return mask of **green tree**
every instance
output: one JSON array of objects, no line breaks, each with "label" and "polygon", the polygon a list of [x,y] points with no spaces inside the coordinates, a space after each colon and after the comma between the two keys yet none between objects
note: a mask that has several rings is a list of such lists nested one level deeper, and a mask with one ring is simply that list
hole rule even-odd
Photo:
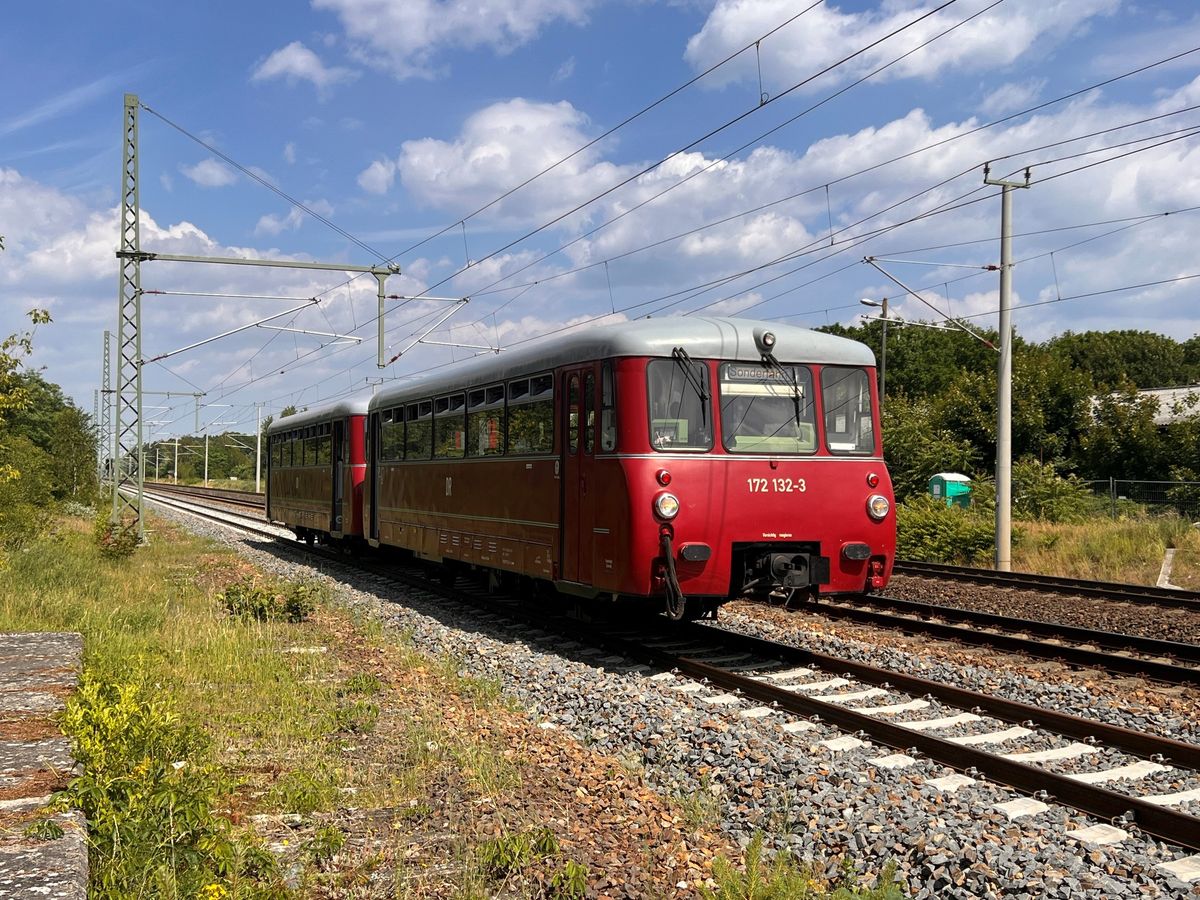
[{"label": "green tree", "polygon": [[910,496],[925,493],[931,476],[943,471],[974,472],[978,454],[971,444],[940,424],[934,403],[926,399],[913,400],[901,395],[888,397],[883,412],[884,452],[896,496],[900,501]]},{"label": "green tree", "polygon": [[69,498],[78,502],[89,502],[95,499],[98,488],[96,481],[96,458],[91,417],[72,405],[68,405],[56,413],[50,438],[50,471],[53,479],[55,495],[60,498]]},{"label": "green tree", "polygon": [[1153,420],[1159,408],[1156,397],[1140,397],[1131,387],[1120,393],[1100,395],[1094,402],[1091,425],[1081,436],[1078,452],[1078,468],[1092,478],[1162,479],[1166,472],[1161,435]]},{"label": "green tree", "polygon": [[1075,368],[1088,373],[1099,390],[1116,390],[1128,381],[1140,388],[1171,386],[1186,383],[1191,372],[1185,347],[1169,337],[1148,331],[1123,330],[1102,332],[1065,333],[1047,342],[1046,347],[1051,353],[1061,356]]}]

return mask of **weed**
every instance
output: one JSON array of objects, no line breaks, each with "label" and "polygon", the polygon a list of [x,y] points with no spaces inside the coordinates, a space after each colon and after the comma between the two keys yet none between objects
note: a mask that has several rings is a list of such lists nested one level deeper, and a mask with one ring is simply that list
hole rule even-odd
[{"label": "weed", "polygon": [[288,584],[283,593],[281,608],[282,615],[287,621],[295,623],[302,622],[308,619],[318,606],[329,602],[330,590],[322,583],[311,579]]},{"label": "weed", "polygon": [[322,825],[316,829],[313,835],[305,844],[304,853],[311,860],[321,862],[328,861],[342,849],[346,842],[346,835],[342,830],[333,825]]},{"label": "weed", "polygon": [[362,734],[370,733],[375,728],[379,715],[379,706],[366,700],[358,699],[347,705],[338,707],[335,713],[335,720],[338,731]]},{"label": "weed", "polygon": [[122,682],[104,681],[86,673],[62,716],[63,729],[72,737],[74,753],[83,770],[59,797],[59,802],[81,808],[89,822],[90,897],[189,896],[231,877],[259,880],[260,896],[275,881],[273,868],[256,859],[254,876],[241,865],[246,858],[227,821],[213,813],[223,784],[209,758],[209,741],[199,729],[181,719],[169,702],[141,678]]},{"label": "weed", "polygon": [[40,819],[29,824],[23,831],[23,836],[28,839],[39,841],[53,841],[62,838],[64,834],[64,830],[60,824],[51,819]]},{"label": "weed", "polygon": [[713,879],[716,883],[716,889],[701,887],[702,896],[709,900],[852,900],[903,900],[903,891],[895,879],[895,866],[889,863],[871,888],[860,888],[854,884],[852,863],[844,861],[842,882],[832,890],[813,877],[810,867],[799,864],[788,852],[780,852],[770,863],[763,856],[763,834],[757,833],[745,851],[744,869],[739,869],[723,856],[718,856],[713,865]]},{"label": "weed", "polygon": [[378,693],[383,689],[380,681],[375,675],[367,673],[357,673],[345,681],[338,692],[340,696],[354,695],[361,695],[370,696]]},{"label": "weed", "polygon": [[550,829],[543,826],[528,831],[503,836],[484,842],[475,851],[476,860],[484,876],[492,882],[499,882],[513,874],[521,871],[537,860],[558,853],[559,841]]},{"label": "weed", "polygon": [[690,832],[695,832],[703,828],[711,826],[719,822],[720,800],[708,776],[702,776],[698,787],[694,790],[677,792],[674,799],[680,808],[686,829]]},{"label": "weed", "polygon": [[295,623],[306,622],[319,603],[328,600],[328,590],[321,584],[311,581],[292,582],[279,585],[262,582],[252,577],[246,577],[226,587],[219,597],[231,617],[263,622],[280,620]]},{"label": "weed", "polygon": [[569,859],[563,867],[551,877],[547,896],[553,900],[581,900],[586,896],[588,870],[586,866]]},{"label": "weed", "polygon": [[108,513],[103,512],[94,519],[94,537],[101,556],[110,560],[120,560],[129,557],[138,548],[138,536],[135,528],[127,527],[128,523],[116,524],[110,522]]},{"label": "weed", "polygon": [[312,772],[301,770],[296,770],[286,774],[278,780],[268,793],[267,804],[282,811],[304,815],[330,806],[335,796],[335,788],[327,773],[323,770]]}]

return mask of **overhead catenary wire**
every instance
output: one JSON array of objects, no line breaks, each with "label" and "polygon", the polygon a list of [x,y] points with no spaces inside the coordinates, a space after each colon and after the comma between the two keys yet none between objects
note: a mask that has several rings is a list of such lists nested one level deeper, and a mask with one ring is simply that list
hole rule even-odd
[{"label": "overhead catenary wire", "polygon": [[[1043,108],[1048,105],[1055,102],[1061,102],[1061,100],[1071,96],[1077,96],[1082,93],[1086,93],[1088,90],[1092,90],[1099,86],[1109,83],[1117,79],[1140,73],[1154,67],[1156,65],[1160,65],[1172,60],[1188,54],[1189,53],[1195,52],[1195,50],[1189,50],[1157,62],[1141,66],[1119,76],[1116,76],[1112,79],[1108,79],[1096,85],[1092,85],[1086,88],[1071,93],[1063,98],[1057,98],[1030,108],[1030,111],[1037,109]],[[1005,120],[1009,120],[1028,111],[1023,111],[1019,113],[1015,113],[1011,116],[1003,118]],[[926,148],[918,148],[918,149],[907,154],[904,156],[910,156],[914,153]],[[370,325],[372,320],[361,324],[363,326]],[[958,136],[953,136],[946,141]],[[988,126],[980,126],[981,128]],[[1060,173],[1064,175],[1068,173]],[[997,120],[998,122],[1003,120]],[[944,143],[944,141],[938,143]],[[554,333],[553,331],[548,333]]]}]

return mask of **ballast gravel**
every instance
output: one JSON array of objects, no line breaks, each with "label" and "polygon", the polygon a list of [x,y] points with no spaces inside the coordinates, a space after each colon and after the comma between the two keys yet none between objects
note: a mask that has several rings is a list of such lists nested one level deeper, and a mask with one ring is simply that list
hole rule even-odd
[{"label": "ballast gravel", "polygon": [[[736,697],[724,702],[715,690],[544,634],[540,635],[417,590],[387,583],[383,578],[279,545],[239,536],[215,524],[168,512],[192,531],[230,545],[264,571],[293,579],[319,573],[335,587],[340,600],[406,633],[418,649],[458,660],[463,674],[494,679],[544,727],[565,729],[585,744],[643,770],[648,782],[667,794],[679,795],[684,808],[701,820],[713,821],[743,847],[760,831],[771,848],[787,848],[828,876],[836,876],[840,856],[847,855],[858,872],[877,873],[891,860],[915,898],[1200,897],[1200,882],[1187,883],[1157,868],[1190,854],[1134,833],[1120,843],[1098,846],[1066,836],[1068,831],[1098,823],[1052,802],[1042,811],[1013,819],[996,805],[1019,799],[1015,792],[979,779],[951,791],[931,783],[953,773],[926,759],[892,769],[885,762],[898,751],[853,739],[822,723],[805,723],[773,711],[749,717],[754,705]],[[1020,699],[1082,712],[1079,694],[1061,686],[1046,689],[1026,680],[1015,685]],[[944,677],[977,689],[1007,682],[1008,676],[982,666],[959,669],[939,665]],[[1195,738],[1195,722],[1153,721],[1178,737]],[[878,649],[848,645],[841,652],[879,664]],[[1160,718],[1151,714],[1124,716],[1114,709],[1104,711],[1130,727]],[[910,655],[907,671],[936,676]],[[812,648],[832,652],[828,638]],[[754,630],[753,622],[738,622],[739,630]]]}]

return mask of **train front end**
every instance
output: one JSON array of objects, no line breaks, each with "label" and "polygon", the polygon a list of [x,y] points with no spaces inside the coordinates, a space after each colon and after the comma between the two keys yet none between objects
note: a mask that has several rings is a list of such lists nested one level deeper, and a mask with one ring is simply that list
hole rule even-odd
[{"label": "train front end", "polygon": [[[740,352],[737,359],[699,359],[679,345],[669,358],[642,361],[648,453],[626,461],[634,530],[634,555],[643,558],[649,593],[665,597],[668,614],[678,619],[714,614],[721,602],[744,596],[766,596],[782,601],[832,594],[869,592],[886,586],[895,554],[896,533],[891,481],[883,461],[873,355],[863,344],[806,331],[805,346],[790,346],[769,327],[753,328],[754,353]],[[780,328],[793,338],[801,329]]]}]

